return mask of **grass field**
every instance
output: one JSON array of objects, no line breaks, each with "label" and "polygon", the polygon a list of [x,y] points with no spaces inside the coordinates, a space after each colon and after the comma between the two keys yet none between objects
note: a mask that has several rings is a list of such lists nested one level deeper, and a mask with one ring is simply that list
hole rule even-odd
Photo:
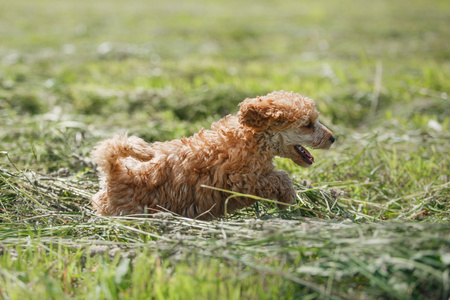
[{"label": "grass field", "polygon": [[[443,299],[450,298],[450,43],[450,4],[447,0],[355,1],[276,1],[272,0],[254,1],[156,1],[19,0],[0,3],[0,299]],[[283,89],[300,93],[315,99],[322,121],[336,133],[337,141],[329,151],[314,151],[317,163],[308,170],[300,169],[290,161],[278,158],[276,165],[290,173],[298,190],[298,203],[287,211],[279,211],[270,203],[263,203],[210,223],[161,214],[142,219],[100,217],[93,214],[88,198],[98,190],[97,175],[89,154],[96,142],[125,130],[150,141],[184,137],[237,110],[237,104],[245,98]]]}]

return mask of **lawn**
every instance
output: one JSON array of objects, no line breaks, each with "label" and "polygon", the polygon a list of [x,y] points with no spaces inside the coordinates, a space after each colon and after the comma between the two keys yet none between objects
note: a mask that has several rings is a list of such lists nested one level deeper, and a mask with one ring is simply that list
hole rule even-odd
[{"label": "lawn", "polygon": [[[0,2],[0,299],[418,299],[446,299],[450,298],[450,43],[450,3],[444,0],[344,1],[258,1],[216,0],[212,1],[20,0]],[[88,200],[98,189],[98,176],[89,154],[97,142],[123,131],[155,142],[188,136],[224,116],[238,111],[237,104],[247,97],[266,94],[274,90],[291,90],[315,99],[321,121],[334,131],[337,140],[331,149],[312,151],[317,161],[311,169],[301,169],[289,160],[277,159],[275,165],[291,174],[298,192],[297,204],[282,212],[268,201],[208,223],[160,213],[143,219],[95,216]]]}]

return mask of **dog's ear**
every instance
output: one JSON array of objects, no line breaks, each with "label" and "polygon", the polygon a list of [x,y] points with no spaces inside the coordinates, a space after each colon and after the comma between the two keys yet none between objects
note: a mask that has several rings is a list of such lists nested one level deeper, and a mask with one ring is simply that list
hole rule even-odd
[{"label": "dog's ear", "polygon": [[315,109],[313,100],[292,92],[276,91],[265,96],[261,96],[254,98],[247,98],[240,105],[240,110],[238,114],[239,122],[244,125],[260,131],[266,130],[270,128],[274,130],[280,130],[289,125],[301,121],[306,125],[311,120],[315,120],[318,114]]},{"label": "dog's ear", "polygon": [[240,108],[238,115],[240,123],[251,128],[262,131],[266,130],[275,120],[279,122],[283,120],[282,119],[283,111],[275,109],[273,101],[268,100],[263,97],[258,97],[256,98],[248,98],[239,104]]}]

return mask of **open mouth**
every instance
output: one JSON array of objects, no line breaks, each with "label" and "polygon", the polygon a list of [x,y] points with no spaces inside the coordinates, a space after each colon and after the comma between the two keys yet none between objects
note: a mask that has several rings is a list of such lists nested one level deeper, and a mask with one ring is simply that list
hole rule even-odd
[{"label": "open mouth", "polygon": [[300,145],[295,145],[294,148],[296,151],[302,158],[306,163],[311,165],[312,164],[314,163],[314,158],[307,149]]}]

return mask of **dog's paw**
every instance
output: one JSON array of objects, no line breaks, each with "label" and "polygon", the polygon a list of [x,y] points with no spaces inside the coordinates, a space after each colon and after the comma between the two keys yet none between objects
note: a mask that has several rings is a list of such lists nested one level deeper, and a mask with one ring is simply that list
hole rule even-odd
[{"label": "dog's paw", "polygon": [[[285,192],[281,194],[278,200],[280,202],[282,202],[288,204],[293,204],[295,203],[297,198],[297,194],[293,187],[292,186],[290,187],[285,189],[284,191]],[[276,206],[281,210],[283,210],[289,208],[289,205],[285,205],[285,204],[280,203]]]}]

